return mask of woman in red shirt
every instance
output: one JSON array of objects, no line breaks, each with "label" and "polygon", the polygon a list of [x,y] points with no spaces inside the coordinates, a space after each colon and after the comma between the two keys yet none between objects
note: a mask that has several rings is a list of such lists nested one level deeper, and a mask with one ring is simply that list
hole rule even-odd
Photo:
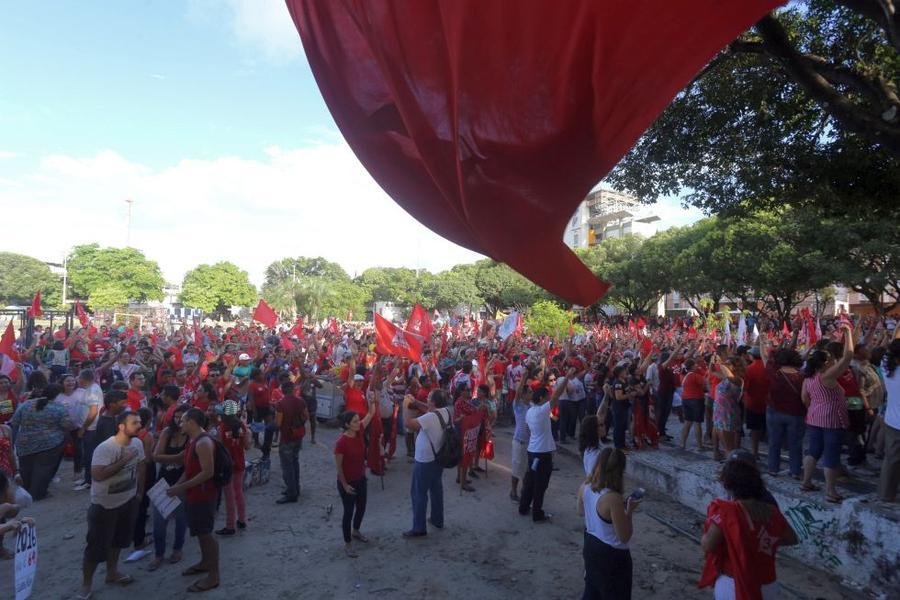
[{"label": "woman in red shirt", "polygon": [[685,421],[681,432],[681,449],[686,449],[687,439],[693,426],[694,430],[698,449],[703,450],[702,435],[702,426],[705,415],[705,378],[700,374],[698,366],[693,359],[687,359],[684,365],[687,372],[682,383],[682,401]]},{"label": "woman in red shirt", "polygon": [[226,522],[225,527],[216,531],[217,535],[228,536],[236,534],[235,523],[239,529],[246,529],[246,505],[243,490],[243,483],[245,467],[245,451],[251,447],[251,439],[247,427],[239,416],[240,408],[238,403],[233,400],[226,400],[223,404],[223,423],[218,429],[218,439],[229,452],[232,459],[232,478],[223,490],[226,503]]},{"label": "woman in red shirt", "polygon": [[777,597],[775,558],[777,547],[798,544],[797,536],[776,505],[764,501],[765,487],[756,466],[744,461],[730,459],[723,468],[721,478],[723,486],[730,496],[730,500],[715,499],[708,507],[708,514],[701,546],[706,555],[704,570],[698,585],[702,588],[715,585],[715,598],[734,598],[738,600]]},{"label": "woman in red shirt", "polygon": [[359,530],[365,513],[367,498],[367,481],[365,475],[365,460],[366,450],[363,434],[365,428],[373,418],[377,409],[373,394],[368,407],[368,411],[364,417],[353,411],[344,411],[338,419],[343,432],[335,446],[334,452],[337,475],[337,486],[343,505],[342,530],[345,543],[345,552],[348,557],[354,558],[358,556],[352,545],[352,538],[364,543],[369,541]]}]

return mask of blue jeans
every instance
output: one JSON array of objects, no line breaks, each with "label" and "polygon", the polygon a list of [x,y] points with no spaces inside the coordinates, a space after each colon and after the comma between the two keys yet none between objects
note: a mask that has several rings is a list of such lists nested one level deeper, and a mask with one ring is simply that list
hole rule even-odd
[{"label": "blue jeans", "polygon": [[429,492],[431,497],[431,522],[440,528],[444,525],[443,502],[443,487],[442,483],[443,467],[435,461],[426,463],[415,461],[411,485],[411,497],[413,512],[413,524],[412,531],[419,532],[426,532],[426,516]]},{"label": "blue jeans", "polygon": [[630,411],[630,402],[614,400],[611,402],[614,430],[613,437],[615,449],[624,449]]},{"label": "blue jeans", "polygon": [[155,549],[155,557],[160,558],[165,556],[167,529],[167,526],[170,519],[175,521],[175,539],[173,547],[173,551],[179,551],[184,547],[187,524],[185,506],[183,499],[176,509],[175,509],[168,519],[164,519],[154,506],[152,509],[154,545]]},{"label": "blue jeans", "polygon": [[789,451],[789,466],[790,474],[796,477],[800,476],[802,472],[802,445],[805,429],[804,417],[800,416],[794,416],[779,412],[769,407],[766,413],[766,424],[769,441],[768,446],[768,473],[777,473],[780,468],[780,451],[783,439]]},{"label": "blue jeans", "polygon": [[289,498],[297,498],[299,495],[299,455],[301,444],[301,440],[290,442],[281,441],[278,450],[283,479],[284,483],[286,487],[285,496]]}]

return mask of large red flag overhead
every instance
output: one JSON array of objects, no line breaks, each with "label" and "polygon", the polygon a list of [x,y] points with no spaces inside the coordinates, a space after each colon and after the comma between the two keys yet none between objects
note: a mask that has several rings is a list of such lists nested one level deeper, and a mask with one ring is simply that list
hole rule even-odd
[{"label": "large red flag overhead", "polygon": [[427,312],[420,304],[416,303],[411,312],[406,326],[406,330],[422,337],[429,339],[433,332],[433,324]]},{"label": "large red flag overhead", "polygon": [[278,320],[276,312],[262,299],[260,299],[258,305],[255,309],[253,315],[253,319],[262,323],[269,328],[274,328],[276,325]]},{"label": "large red flag overhead", "polygon": [[376,346],[376,352],[380,354],[393,355],[405,357],[417,362],[421,361],[421,356],[423,345],[423,338],[417,335],[399,328],[384,318],[379,314],[375,312]]},{"label": "large red flag overhead", "polygon": [[568,0],[562,3],[500,0],[286,0],[313,73],[329,109],[357,157],[393,199],[423,224],[451,241],[506,263],[553,293],[580,305],[590,305],[609,289],[562,242],[562,233],[577,206],[714,54],[783,0],[695,0],[686,3],[667,0]]}]

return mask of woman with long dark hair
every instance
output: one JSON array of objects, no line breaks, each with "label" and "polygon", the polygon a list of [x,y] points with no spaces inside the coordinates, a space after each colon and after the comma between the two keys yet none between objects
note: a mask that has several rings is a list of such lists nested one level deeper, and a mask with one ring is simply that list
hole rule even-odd
[{"label": "woman with long dark hair", "polygon": [[354,558],[358,556],[352,544],[353,538],[365,544],[369,540],[359,531],[365,513],[367,500],[367,481],[365,475],[365,459],[366,451],[363,432],[376,414],[377,408],[374,395],[371,395],[367,414],[361,418],[359,414],[353,411],[345,411],[339,416],[338,420],[343,432],[336,443],[334,452],[337,475],[337,487],[343,504],[342,531],[345,544],[345,552],[348,557]]},{"label": "woman with long dark hair", "polygon": [[49,384],[42,391],[42,395],[31,398],[19,406],[10,422],[14,434],[16,451],[18,457],[23,485],[36,502],[48,496],[47,489],[60,463],[66,434],[75,427],[65,407],[53,401],[62,391],[61,385]]},{"label": "woman with long dark hair", "polygon": [[[191,407],[186,404],[177,405],[169,422],[162,431],[152,456],[154,462],[159,464],[158,479],[165,479],[170,486],[177,484],[184,470],[184,451],[189,438],[181,429],[181,424],[184,413]],[[173,565],[181,560],[187,525],[185,505],[182,501],[167,520],[154,508],[152,509],[155,556],[147,569],[153,571],[160,567],[164,559],[166,544],[167,525],[170,519],[175,521],[175,540],[169,562]]]},{"label": "woman with long dark hair", "polygon": [[805,379],[802,388],[802,399],[808,410],[806,417],[809,444],[804,461],[804,477],[801,489],[805,491],[815,491],[820,489],[812,484],[812,479],[818,460],[822,459],[826,484],[826,501],[839,504],[843,498],[837,493],[836,484],[841,449],[845,430],[850,426],[847,404],[843,390],[837,380],[847,370],[853,355],[852,328],[844,323],[844,352],[838,361],[833,354],[823,350],[816,350],[808,357],[804,370]]}]

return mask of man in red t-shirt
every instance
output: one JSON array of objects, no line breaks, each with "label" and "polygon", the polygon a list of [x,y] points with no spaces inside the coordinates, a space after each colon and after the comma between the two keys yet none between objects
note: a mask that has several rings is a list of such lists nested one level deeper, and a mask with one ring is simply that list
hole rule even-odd
[{"label": "man in red t-shirt", "polygon": [[758,453],[760,443],[765,433],[766,427],[766,408],[769,397],[769,380],[765,364],[760,357],[760,351],[758,347],[750,348],[749,355],[753,360],[746,369],[744,376],[744,394],[745,412],[744,421],[750,431],[752,452],[755,459],[759,459]]},{"label": "man in red t-shirt", "polygon": [[[251,373],[248,387],[249,407],[254,420],[265,424],[264,438],[261,448],[264,459],[269,457],[274,431],[272,426],[273,416],[271,405],[271,391],[269,386],[265,381],[263,371],[255,367]],[[255,431],[252,435],[255,444],[259,447],[259,435]]]},{"label": "man in red t-shirt", "polygon": [[139,410],[142,406],[146,406],[146,395],[144,391],[145,379],[143,373],[135,371],[129,375],[129,382],[130,386],[127,393],[127,404],[130,411],[135,412]]},{"label": "man in red t-shirt", "polygon": [[282,497],[277,500],[276,504],[297,503],[300,491],[299,478],[299,453],[302,446],[302,440],[305,435],[305,423],[309,417],[306,405],[303,399],[295,394],[295,383],[286,380],[281,386],[284,397],[281,401],[276,412],[275,423],[280,432],[280,439],[278,451],[284,483],[286,488]]}]

